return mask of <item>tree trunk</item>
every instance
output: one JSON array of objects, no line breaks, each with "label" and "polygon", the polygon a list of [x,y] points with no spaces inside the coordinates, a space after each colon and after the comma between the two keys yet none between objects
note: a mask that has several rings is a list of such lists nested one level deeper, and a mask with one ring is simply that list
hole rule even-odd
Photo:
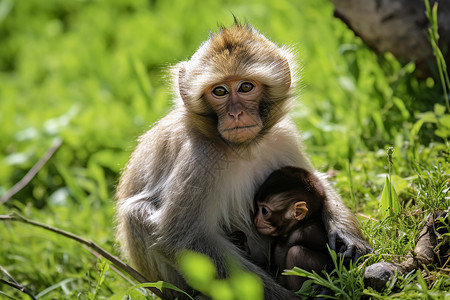
[{"label": "tree trunk", "polygon": [[[412,61],[416,62],[419,70],[428,73],[427,61],[433,59],[431,47],[427,37],[427,32],[429,27],[429,23],[425,14],[426,10],[424,0],[330,0],[335,6],[335,15],[340,18],[369,46],[378,52],[390,51],[400,62],[407,62]],[[449,52],[450,40],[450,0],[430,0],[430,6],[438,1],[438,21],[440,40],[440,47],[445,57],[448,63],[450,58]]]}]

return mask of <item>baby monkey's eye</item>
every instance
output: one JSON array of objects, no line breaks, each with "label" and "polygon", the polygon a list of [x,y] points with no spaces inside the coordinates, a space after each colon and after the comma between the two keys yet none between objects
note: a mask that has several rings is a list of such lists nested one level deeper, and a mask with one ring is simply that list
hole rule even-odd
[{"label": "baby monkey's eye", "polygon": [[268,208],[264,207],[261,207],[261,214],[262,212],[263,216],[267,216],[269,213],[269,212]]},{"label": "baby monkey's eye", "polygon": [[224,87],[220,86],[219,86],[215,88],[214,88],[212,92],[215,95],[221,97],[219,96],[223,96],[229,93]]},{"label": "baby monkey's eye", "polygon": [[255,86],[251,83],[249,82],[245,82],[240,85],[242,86],[240,86],[238,91],[244,93],[250,92],[253,88]]}]

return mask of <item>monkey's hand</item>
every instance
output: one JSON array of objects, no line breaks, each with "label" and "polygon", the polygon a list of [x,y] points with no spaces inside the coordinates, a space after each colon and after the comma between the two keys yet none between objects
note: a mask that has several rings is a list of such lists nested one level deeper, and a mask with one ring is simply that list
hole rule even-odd
[{"label": "monkey's hand", "polygon": [[351,260],[355,262],[362,256],[371,252],[372,252],[372,249],[366,240],[358,236],[340,229],[335,229],[328,234],[328,241],[330,248],[336,252],[339,257],[344,257],[344,260],[348,261]]}]

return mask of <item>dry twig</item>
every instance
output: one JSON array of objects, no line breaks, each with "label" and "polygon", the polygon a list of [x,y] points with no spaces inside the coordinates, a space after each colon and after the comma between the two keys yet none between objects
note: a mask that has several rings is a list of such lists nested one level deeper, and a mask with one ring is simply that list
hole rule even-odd
[{"label": "dry twig", "polygon": [[39,171],[45,164],[53,155],[56,151],[62,144],[62,140],[58,138],[53,143],[49,150],[45,154],[28,172],[25,176],[8,191],[5,195],[0,198],[0,203],[2,204],[9,200],[13,196],[27,185],[36,175]]},{"label": "dry twig", "polygon": [[1,282],[14,288],[28,295],[31,299],[36,300],[36,299],[32,293],[28,288],[21,284],[17,282],[14,278],[6,269],[1,266],[0,265],[0,270],[9,277],[11,281],[7,281],[2,279],[0,279],[0,283]]}]

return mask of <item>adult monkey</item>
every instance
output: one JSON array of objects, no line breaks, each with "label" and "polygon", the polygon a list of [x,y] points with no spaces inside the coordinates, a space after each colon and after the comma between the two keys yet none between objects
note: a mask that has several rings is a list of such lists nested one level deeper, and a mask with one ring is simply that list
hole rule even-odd
[{"label": "adult monkey", "polygon": [[[139,143],[122,175],[117,191],[117,238],[120,242],[123,254],[141,272],[151,281],[164,280],[188,291],[188,286],[177,270],[177,259],[183,250],[193,250],[208,255],[213,261],[221,278],[227,276],[227,265],[225,257],[231,256],[242,264],[243,268],[259,275],[263,279],[265,299],[284,299],[295,298],[294,294],[279,285],[263,271],[245,258],[239,249],[226,237],[233,231],[243,231],[250,240],[256,235],[250,212],[253,208],[253,198],[255,191],[272,171],[286,165],[295,166],[314,171],[302,148],[300,137],[287,113],[294,97],[295,76],[292,57],[288,49],[277,46],[248,25],[241,25],[236,22],[231,28],[223,28],[203,43],[189,61],[179,63],[173,70],[174,86],[177,95],[173,110],[139,139]],[[330,246],[348,257],[355,258],[371,250],[361,233],[357,220],[342,203],[338,195],[322,177],[322,183],[326,188],[327,198],[324,205],[323,216],[328,234]],[[175,296],[168,291],[163,291],[169,300]]]}]

